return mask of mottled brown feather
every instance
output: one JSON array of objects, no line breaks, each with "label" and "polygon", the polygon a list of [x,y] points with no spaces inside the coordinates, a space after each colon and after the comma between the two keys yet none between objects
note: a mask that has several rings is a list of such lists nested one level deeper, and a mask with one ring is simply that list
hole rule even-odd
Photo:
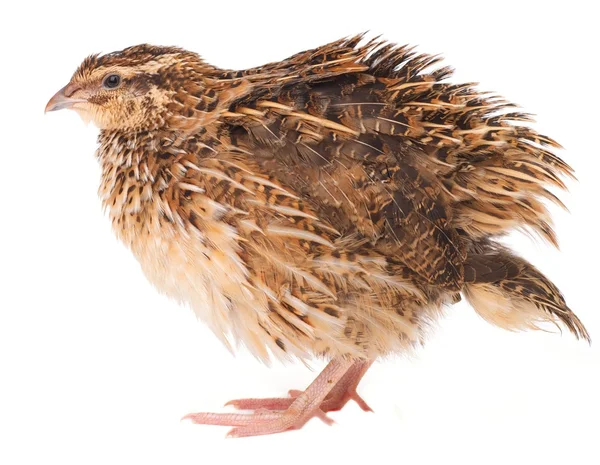
[{"label": "mottled brown feather", "polygon": [[[447,83],[451,68],[437,66],[441,58],[417,54],[410,48],[355,36],[295,55],[283,61],[241,71],[223,70],[205,63],[196,54],[172,47],[135,46],[109,55],[88,57],[70,81],[90,101],[79,109],[90,114],[102,129],[98,156],[103,170],[100,193],[119,237],[132,249],[150,280],[163,292],[191,305],[226,344],[243,343],[257,358],[322,355],[346,355],[372,358],[422,343],[426,328],[440,316],[442,305],[456,302],[462,291],[485,318],[509,329],[534,326],[541,321],[560,321],[578,337],[590,339],[584,327],[567,306],[558,289],[531,265],[495,244],[493,239],[524,227],[557,244],[545,201],[561,202],[549,189],[565,187],[562,178],[574,173],[556,154],[559,144],[526,126],[532,118],[497,96],[480,92],[473,84]],[[113,94],[101,88],[102,79],[109,71],[123,74],[123,85]],[[499,300],[507,305],[503,312],[494,306]]]}]

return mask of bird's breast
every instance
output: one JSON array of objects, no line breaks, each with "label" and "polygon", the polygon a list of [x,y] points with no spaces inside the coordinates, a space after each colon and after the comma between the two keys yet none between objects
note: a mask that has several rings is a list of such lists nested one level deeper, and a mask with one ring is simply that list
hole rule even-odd
[{"label": "bird's breast", "polygon": [[237,339],[246,339],[240,332],[253,331],[257,323],[256,318],[251,319],[262,306],[256,299],[249,283],[249,272],[240,256],[237,232],[228,224],[217,221],[205,225],[205,229],[201,232],[185,223],[168,220],[160,209],[148,206],[140,214],[140,222],[130,217],[121,221],[116,230],[117,236],[127,244],[139,262],[146,277],[160,292],[192,308],[197,316],[206,323],[223,342],[229,347],[232,334]]}]

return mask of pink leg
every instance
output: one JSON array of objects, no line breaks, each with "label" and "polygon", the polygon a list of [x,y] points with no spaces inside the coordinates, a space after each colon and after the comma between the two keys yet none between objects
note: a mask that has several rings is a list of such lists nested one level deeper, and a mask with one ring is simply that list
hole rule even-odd
[{"label": "pink leg", "polygon": [[[373,411],[361,397],[356,392],[357,385],[373,362],[369,360],[355,361],[345,374],[329,393],[321,405],[320,410],[325,413],[331,411],[336,411],[341,409],[350,400],[354,400],[364,411]],[[230,401],[225,405],[231,405],[240,410],[258,410],[262,409],[273,410],[284,410],[288,408],[299,395],[301,395],[302,391],[290,390],[288,398],[257,398],[239,399]]]},{"label": "pink leg", "polygon": [[373,411],[368,405],[358,394],[356,390],[360,381],[373,362],[369,360],[355,362],[341,380],[336,385],[329,394],[321,406],[321,409],[325,412],[341,410],[349,400],[354,400],[363,411]]},{"label": "pink leg", "polygon": [[279,433],[287,430],[300,428],[309,420],[315,416],[329,422],[331,421],[325,418],[320,406],[330,392],[355,362],[349,359],[337,358],[332,360],[308,388],[291,402],[285,409],[270,411],[262,409],[250,414],[242,414],[238,413],[230,414],[200,413],[186,415],[183,419],[191,419],[194,423],[203,424],[238,426],[230,431],[228,436],[235,437],[253,436]]}]

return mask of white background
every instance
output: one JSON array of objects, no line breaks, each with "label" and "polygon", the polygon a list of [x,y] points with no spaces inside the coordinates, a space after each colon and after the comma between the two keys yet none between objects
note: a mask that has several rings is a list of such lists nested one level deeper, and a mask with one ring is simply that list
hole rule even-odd
[{"label": "white background", "polygon": [[414,357],[380,361],[369,371],[359,390],[376,412],[365,414],[353,404],[333,416],[337,423],[332,428],[313,420],[303,430],[275,436],[236,440],[225,439],[227,428],[192,425],[178,420],[189,411],[222,410],[223,402],[235,397],[284,395],[289,388],[303,388],[317,374],[300,365],[264,367],[244,353],[232,357],[190,311],[158,295],[143,277],[133,257],[113,237],[96,196],[99,172],[94,156],[96,129],[83,126],[76,115],[65,111],[43,116],[44,103],[67,81],[82,58],[93,52],[117,50],[141,42],[181,46],[200,52],[210,63],[229,68],[256,66],[367,29],[394,42],[417,44],[422,52],[442,53],[457,70],[454,81],[479,81],[483,89],[497,91],[538,115],[538,128],[566,146],[563,156],[576,170],[579,180],[563,198],[572,212],[554,211],[562,252],[516,235],[510,242],[557,283],[596,341],[600,341],[600,311],[598,303],[599,97],[597,14],[583,2],[475,2],[459,5],[453,1],[335,2],[148,2],[133,6],[122,2],[55,2],[3,7],[0,166],[0,464],[311,464],[332,463],[357,464],[600,464],[600,355],[597,344],[591,348],[567,334],[509,333],[487,325],[465,303],[452,307],[427,346]]}]

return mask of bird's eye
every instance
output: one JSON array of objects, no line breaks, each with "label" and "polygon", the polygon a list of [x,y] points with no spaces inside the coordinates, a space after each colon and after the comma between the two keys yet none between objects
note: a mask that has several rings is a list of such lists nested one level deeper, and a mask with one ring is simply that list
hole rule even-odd
[{"label": "bird's eye", "polygon": [[120,85],[121,81],[121,77],[117,74],[109,74],[111,75],[106,76],[103,82],[103,86],[108,89],[114,89],[116,88]]}]

